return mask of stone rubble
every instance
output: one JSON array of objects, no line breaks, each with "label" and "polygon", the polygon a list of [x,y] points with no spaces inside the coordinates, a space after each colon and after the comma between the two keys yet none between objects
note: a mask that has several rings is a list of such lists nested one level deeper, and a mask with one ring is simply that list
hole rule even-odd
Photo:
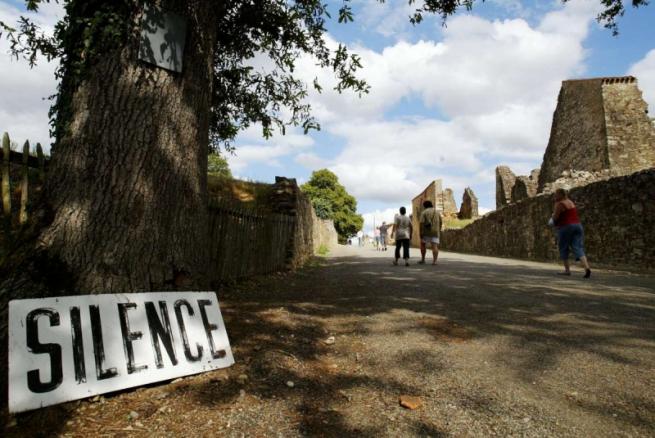
[{"label": "stone rubble", "polygon": [[478,200],[472,189],[469,187],[465,188],[460,209],[458,216],[459,219],[474,219],[479,217],[478,204]]}]

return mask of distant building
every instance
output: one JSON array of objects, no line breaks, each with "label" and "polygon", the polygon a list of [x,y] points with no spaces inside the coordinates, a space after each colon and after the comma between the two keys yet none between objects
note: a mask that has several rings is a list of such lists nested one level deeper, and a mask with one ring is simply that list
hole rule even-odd
[{"label": "distant building", "polygon": [[638,86],[637,79],[631,76],[568,80],[563,81],[553,118],[550,136],[540,169],[533,170],[530,176],[517,176],[506,166],[497,166],[496,171],[496,209],[521,201],[542,193],[549,193],[559,187],[567,189],[618,176],[628,175],[638,171],[655,167],[655,128],[648,112],[648,107]]},{"label": "distant building", "polygon": [[457,217],[458,211],[452,190],[448,188],[442,190],[442,179],[436,179],[429,184],[423,191],[412,200],[412,223],[414,230],[411,243],[413,247],[419,246],[419,221],[420,215],[423,210],[423,202],[427,200],[431,201],[437,210],[441,212],[444,217]]}]

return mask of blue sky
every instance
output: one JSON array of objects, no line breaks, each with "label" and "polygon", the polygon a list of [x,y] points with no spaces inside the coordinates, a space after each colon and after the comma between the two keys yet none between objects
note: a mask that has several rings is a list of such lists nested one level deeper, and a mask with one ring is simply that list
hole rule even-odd
[{"label": "blue sky", "polygon": [[[494,167],[507,163],[518,175],[540,166],[561,81],[571,78],[636,74],[651,106],[655,108],[655,7],[629,10],[619,23],[620,35],[615,37],[594,20],[599,8],[599,1],[572,0],[568,5],[555,2],[490,1],[478,4],[472,11],[450,18],[445,29],[438,18],[429,19],[414,27],[406,20],[411,10],[402,2],[387,2],[384,6],[372,1],[355,1],[355,22],[344,25],[333,23],[329,26],[330,37],[347,45],[363,57],[365,68],[362,75],[371,79],[372,93],[360,100],[347,95],[312,95],[310,99],[323,125],[323,131],[310,134],[311,141],[275,139],[268,142],[257,140],[255,130],[240,137],[235,158],[231,159],[236,175],[270,182],[275,175],[288,175],[305,182],[315,168],[328,167],[336,172],[348,190],[356,196],[370,228],[373,216],[388,220],[400,205],[405,205],[433,179],[441,178],[445,187],[453,187],[458,203],[466,186],[473,187],[485,211],[495,207]],[[307,77],[330,78],[319,73],[307,62]]]},{"label": "blue sky", "polygon": [[[453,188],[458,203],[466,186],[473,188],[484,211],[495,207],[494,167],[506,163],[519,175],[540,166],[561,81],[571,78],[635,74],[653,113],[655,101],[655,5],[628,11],[619,22],[620,35],[616,37],[595,22],[600,0],[572,0],[564,6],[559,2],[500,0],[480,1],[470,13],[462,13],[450,18],[445,28],[435,16],[414,27],[407,20],[412,10],[405,1],[353,0],[356,22],[346,24],[328,23],[330,44],[344,43],[361,56],[365,66],[361,74],[373,86],[370,94],[360,99],[349,93],[339,95],[329,89],[335,83],[329,72],[317,69],[312,59],[301,58],[296,72],[308,81],[318,77],[324,86],[323,94],[310,93],[309,99],[323,128],[306,136],[296,129],[265,142],[256,126],[238,137],[236,154],[228,160],[238,177],[269,182],[278,174],[306,181],[313,170],[326,167],[335,171],[348,190],[356,196],[369,229],[373,218],[389,220],[400,205],[405,205],[433,179],[442,178],[444,186]],[[0,130],[9,130],[20,143],[24,137],[47,143],[47,103],[41,99],[54,91],[53,66],[43,63],[31,72],[24,63],[11,62],[5,42],[0,43]],[[0,0],[0,19],[12,21],[22,2]],[[51,27],[60,11],[56,6],[47,6],[36,18]],[[334,17],[341,1],[328,0]],[[256,61],[265,69],[266,59]]]}]

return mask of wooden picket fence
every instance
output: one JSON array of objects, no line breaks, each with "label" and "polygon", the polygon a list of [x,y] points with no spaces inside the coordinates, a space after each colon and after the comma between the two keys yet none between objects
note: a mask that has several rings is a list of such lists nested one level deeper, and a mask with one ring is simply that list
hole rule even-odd
[{"label": "wooden picket fence", "polygon": [[210,230],[210,258],[212,278],[214,282],[221,283],[253,275],[269,273],[286,269],[289,245],[293,236],[295,224],[295,219],[291,216],[250,209],[220,200],[211,200],[209,212]]},{"label": "wooden picket fence", "polygon": [[[29,141],[24,142],[22,153],[11,150],[11,143],[8,133],[4,133],[2,140],[2,150],[0,163],[2,211],[3,233],[5,240],[10,240],[11,236],[17,225],[22,227],[29,221],[29,212],[30,192],[41,190],[45,179],[45,173],[48,160],[45,156],[40,142],[36,146],[36,156],[30,155],[30,146]],[[15,177],[19,173],[18,181],[13,182],[11,176]],[[32,188],[29,187],[32,181]]]},{"label": "wooden picket fence", "polygon": [[[288,256],[295,226],[295,218],[289,215],[277,214],[254,208],[248,208],[238,203],[213,198],[209,203],[209,221],[210,261],[212,280],[216,283],[222,283],[253,275],[269,273],[287,269]],[[25,142],[22,153],[11,150],[11,142],[6,132],[2,139],[2,150],[0,163],[2,206],[2,232],[0,236],[0,260],[4,249],[12,242],[12,235],[28,223],[30,214],[30,196],[34,197],[35,192],[42,190],[49,161],[44,155],[40,144],[36,144],[36,156],[30,155],[30,142]]]},{"label": "wooden picket fence", "polygon": [[274,272],[286,269],[289,244],[293,236],[295,221],[292,216],[272,213],[248,208],[222,200],[211,200],[209,212],[210,232],[210,263],[213,282],[225,282],[253,275]]}]

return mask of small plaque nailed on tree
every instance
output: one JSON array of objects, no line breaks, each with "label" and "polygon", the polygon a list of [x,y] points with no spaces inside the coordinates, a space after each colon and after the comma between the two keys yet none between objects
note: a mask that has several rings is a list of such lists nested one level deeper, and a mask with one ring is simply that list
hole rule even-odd
[{"label": "small plaque nailed on tree", "polygon": [[141,37],[139,51],[139,59],[165,69],[182,73],[184,52],[187,28],[187,21],[185,17],[162,9],[156,6],[146,3],[141,22]]}]

